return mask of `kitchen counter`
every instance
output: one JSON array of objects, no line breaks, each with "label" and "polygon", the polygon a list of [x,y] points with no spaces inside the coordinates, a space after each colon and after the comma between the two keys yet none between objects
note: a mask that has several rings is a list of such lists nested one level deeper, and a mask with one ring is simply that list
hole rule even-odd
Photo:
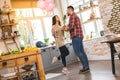
[{"label": "kitchen counter", "polygon": [[90,41],[102,38],[107,38],[104,36],[100,36],[102,37],[98,37],[86,40],[83,40],[83,42]]},{"label": "kitchen counter", "polygon": [[[44,47],[38,49],[44,50],[42,49],[48,49],[54,47],[56,47],[56,45],[51,45]],[[71,42],[67,43],[64,44],[66,45],[71,44]]]},{"label": "kitchen counter", "polygon": [[[51,64],[51,63],[54,56],[56,56],[56,57],[60,55],[59,50],[55,45],[54,46],[50,46],[42,48],[40,48],[42,51],[42,59],[44,67],[44,70],[47,71],[60,67],[62,67],[63,66],[61,61],[57,62],[59,63]],[[67,64],[71,64],[78,61],[78,60],[76,56],[71,43],[66,43],[66,46],[70,52],[70,53],[66,58]]]},{"label": "kitchen counter", "polygon": [[[107,38],[104,36],[100,37],[98,37],[87,40],[83,40],[83,42],[90,41],[102,38]],[[45,47],[40,48],[41,50],[50,48],[55,47],[57,46],[54,45],[50,45]],[[71,42],[65,43],[65,45],[72,44],[72,40]]]}]

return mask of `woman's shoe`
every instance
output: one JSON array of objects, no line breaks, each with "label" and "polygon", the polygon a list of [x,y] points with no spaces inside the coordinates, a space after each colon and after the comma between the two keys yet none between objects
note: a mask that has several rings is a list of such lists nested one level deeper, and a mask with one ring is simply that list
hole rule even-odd
[{"label": "woman's shoe", "polygon": [[53,57],[52,64],[56,63],[57,61],[58,63],[58,58],[57,57]]},{"label": "woman's shoe", "polygon": [[70,73],[67,68],[63,68],[62,73],[65,74],[65,75]]}]

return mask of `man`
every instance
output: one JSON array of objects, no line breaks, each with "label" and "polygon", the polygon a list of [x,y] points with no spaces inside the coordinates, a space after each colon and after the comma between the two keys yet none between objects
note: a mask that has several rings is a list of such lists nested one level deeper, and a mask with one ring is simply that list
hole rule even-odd
[{"label": "man", "polygon": [[83,34],[82,27],[81,26],[79,17],[78,17],[76,13],[75,15],[74,8],[72,6],[68,6],[67,9],[67,13],[70,17],[68,27],[64,26],[63,27],[65,31],[70,31],[70,35],[72,40],[73,47],[76,54],[80,60],[83,66],[83,70],[82,68],[79,73],[82,73],[90,71],[89,66],[88,59],[86,54],[84,50],[83,43]]}]

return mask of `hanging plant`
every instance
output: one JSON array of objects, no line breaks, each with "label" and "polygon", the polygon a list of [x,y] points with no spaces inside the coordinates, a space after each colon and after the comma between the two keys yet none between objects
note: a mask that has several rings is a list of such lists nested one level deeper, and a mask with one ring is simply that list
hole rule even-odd
[{"label": "hanging plant", "polygon": [[49,38],[44,38],[44,42],[47,43],[49,42]]},{"label": "hanging plant", "polygon": [[[71,41],[70,40],[70,32],[69,31],[65,31],[64,34],[66,41],[67,42]],[[64,15],[63,18],[63,24],[66,25],[67,23],[66,24],[67,16],[68,15]]]}]

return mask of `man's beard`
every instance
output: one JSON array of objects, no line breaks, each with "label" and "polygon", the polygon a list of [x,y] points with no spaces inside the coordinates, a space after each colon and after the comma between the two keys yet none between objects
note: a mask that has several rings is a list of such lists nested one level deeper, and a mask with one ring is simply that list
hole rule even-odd
[{"label": "man's beard", "polygon": [[69,15],[71,14],[67,13],[68,16],[71,16]]}]

